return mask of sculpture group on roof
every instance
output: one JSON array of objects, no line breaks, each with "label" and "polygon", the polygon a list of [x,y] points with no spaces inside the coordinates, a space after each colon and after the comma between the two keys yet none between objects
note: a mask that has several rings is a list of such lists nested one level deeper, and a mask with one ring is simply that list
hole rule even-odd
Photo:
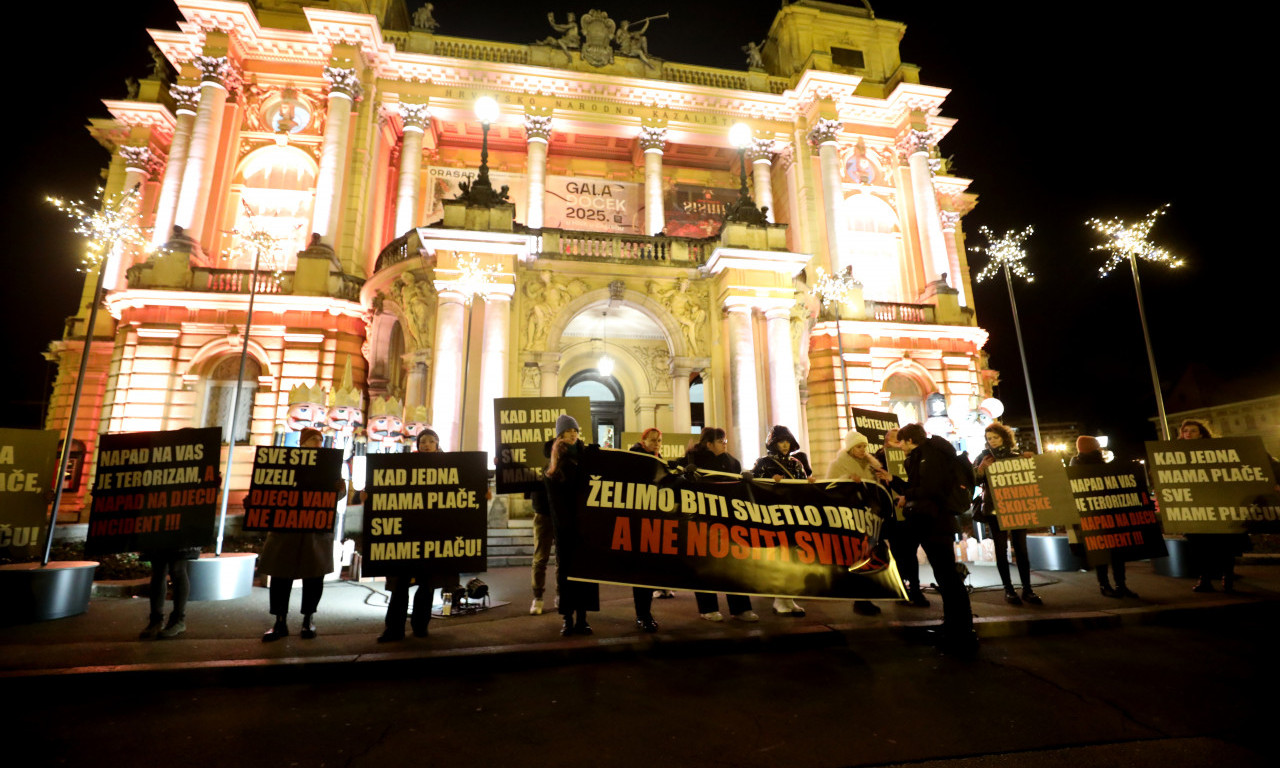
[{"label": "sculpture group on roof", "polygon": [[549,25],[560,35],[543,38],[537,44],[558,47],[571,60],[571,50],[579,50],[583,60],[594,67],[602,67],[612,63],[616,47],[619,54],[638,58],[648,66],[656,66],[649,58],[646,32],[652,20],[670,18],[668,13],[644,18],[634,22],[627,20],[615,22],[603,11],[592,9],[579,20],[575,13],[568,13],[566,23],[557,23],[553,11],[547,14]]}]

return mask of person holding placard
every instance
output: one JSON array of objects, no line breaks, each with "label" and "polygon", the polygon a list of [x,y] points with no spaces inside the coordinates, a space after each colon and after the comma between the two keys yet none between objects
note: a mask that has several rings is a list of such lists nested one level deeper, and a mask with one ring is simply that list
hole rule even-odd
[{"label": "person holding placard", "polygon": [[[986,478],[987,468],[997,460],[1011,458],[1033,456],[1028,452],[1018,452],[1016,439],[1010,429],[998,421],[993,421],[985,428],[984,435],[987,446],[975,459],[975,476],[983,485],[983,494],[980,512],[974,516],[976,521],[990,527],[994,544],[996,565],[1004,587],[1006,603],[1017,606],[1025,603],[1038,606],[1044,603],[1031,587],[1029,558],[1027,546],[1027,531],[1023,529],[1006,532],[1001,529],[994,512],[995,505],[994,498]],[[1011,542],[1022,587],[1021,596],[1013,589],[1007,553]]]},{"label": "person holding placard", "polygon": [[[807,466],[807,462],[795,455],[799,447],[798,442],[788,428],[782,425],[776,425],[771,428],[766,444],[766,455],[758,459],[752,471],[753,476],[757,478],[771,478],[776,482],[785,479],[811,479]],[[772,609],[775,614],[797,618],[805,616],[806,612],[792,597],[774,597]]]},{"label": "person holding placard", "polygon": [[[677,466],[728,473],[736,475],[742,475],[741,462],[727,452],[728,440],[725,430],[715,427],[707,427],[702,430],[697,443],[688,449],[685,456],[677,462]],[[730,614],[736,619],[750,623],[759,622],[759,616],[753,609],[749,595],[727,594],[726,601]],[[697,608],[701,619],[716,622],[723,621],[724,617],[720,610],[716,593],[694,592]]]},{"label": "person holding placard", "polygon": [[[334,570],[334,533],[297,533],[273,531],[267,535],[259,561],[259,572],[271,577],[269,589],[270,612],[276,618],[273,627],[262,636],[262,642],[273,642],[288,636],[287,616],[293,581],[302,578],[302,595],[301,610],[303,621],[300,638],[313,640],[318,634],[313,619],[322,595],[324,576]],[[299,437],[299,447],[317,449],[323,447],[323,434],[317,429],[309,427],[302,430]],[[339,477],[334,477],[339,499],[346,497],[346,482]]]},{"label": "person holding placard", "polygon": [[[890,481],[890,476],[875,457],[867,452],[869,442],[866,436],[854,430],[849,430],[842,441],[842,450],[829,465],[826,477],[834,479],[849,479],[864,483],[879,484]],[[881,610],[875,603],[865,600],[856,600],[853,605],[854,612],[862,615],[871,616],[880,614]]]},{"label": "person holding placard", "polygon": [[[139,635],[140,639],[173,638],[185,631],[185,607],[189,598],[190,586],[188,574],[188,562],[200,557],[200,547],[139,553],[141,559],[151,563],[151,571],[149,589],[150,615],[148,624]],[[173,595],[173,607],[166,624],[164,620],[164,605],[170,582]]]},{"label": "person holding placard", "polygon": [[[1126,566],[1121,551],[1112,550],[1110,558],[1110,567],[1106,564],[1097,565],[1095,569],[1101,594],[1105,597],[1122,598],[1138,598],[1137,594],[1129,590],[1126,585]],[[1092,436],[1080,435],[1076,440],[1077,454],[1070,459],[1070,466],[1102,465],[1106,463],[1099,441]],[[1109,571],[1114,575],[1115,587],[1110,586]]]},{"label": "person holding placard", "polygon": [[[1185,537],[1188,545],[1191,566],[1198,580],[1192,591],[1202,593],[1215,591],[1213,581],[1220,578],[1224,592],[1230,593],[1234,591],[1234,561],[1236,556],[1243,553],[1248,544],[1248,534],[1218,533],[1186,533]],[[1180,424],[1177,440],[1211,439],[1213,435],[1207,425],[1198,420],[1186,419]]]},{"label": "person holding placard", "polygon": [[599,611],[599,591],[597,583],[568,580],[567,574],[573,567],[575,555],[581,544],[577,527],[578,493],[587,481],[580,464],[583,449],[578,422],[566,413],[557,418],[555,429],[556,440],[553,444],[545,482],[553,520],[558,551],[557,584],[559,599],[559,611],[563,618],[562,635],[590,635],[593,631],[586,619],[587,611]]}]

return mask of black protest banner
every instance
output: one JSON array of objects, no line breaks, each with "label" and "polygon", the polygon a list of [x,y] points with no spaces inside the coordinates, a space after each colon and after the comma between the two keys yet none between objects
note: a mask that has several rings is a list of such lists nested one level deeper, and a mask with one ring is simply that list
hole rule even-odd
[{"label": "black protest banner", "polygon": [[[678,460],[684,457],[691,442],[696,443],[700,436],[699,434],[685,433],[669,433],[662,433],[663,442],[660,449],[661,459],[668,462]],[[638,432],[623,432],[621,438],[621,448],[629,448],[640,441],[642,433]]]},{"label": "black protest banner", "polygon": [[92,556],[134,551],[151,552],[209,545],[213,542],[218,495],[221,428],[210,428],[102,435],[99,444],[85,552]]},{"label": "black protest banner", "polygon": [[1147,442],[1148,467],[1153,476],[1159,510],[1167,533],[1246,533],[1280,531],[1280,498],[1275,490],[1276,480],[1272,472],[1269,457],[1259,437],[1241,437]]},{"label": "black protest banner", "polygon": [[14,561],[30,560],[40,554],[39,544],[46,526],[58,437],[56,432],[44,430],[0,429],[0,557]]},{"label": "black protest banner", "polygon": [[1001,459],[989,465],[986,471],[987,485],[993,496],[995,513],[1001,530],[1011,530],[1075,524],[1078,520],[1075,504],[1065,470],[1059,457],[1055,455],[1037,455],[1030,457]]},{"label": "black protest banner", "polygon": [[487,486],[487,453],[481,452],[370,454],[367,459],[362,556],[362,572],[372,576],[436,574],[485,571],[486,567]]},{"label": "black protest banner", "polygon": [[881,449],[885,449],[886,469],[891,475],[906,479],[904,464],[906,453],[904,449],[887,447],[885,442],[888,431],[899,428],[898,416],[892,413],[851,407],[849,411],[854,428],[868,439],[869,450],[872,454]]},{"label": "black protest banner", "polygon": [[536,397],[532,398],[499,398],[494,400],[496,439],[497,493],[521,493],[534,490],[541,486],[548,458],[544,453],[544,444],[555,437],[555,423],[562,414],[573,416],[579,424],[585,441],[590,442],[591,419],[590,400],[585,397]]},{"label": "black protest banner", "polygon": [[1090,566],[1109,564],[1115,554],[1127,561],[1167,556],[1167,552],[1161,529],[1145,479],[1145,473],[1133,464],[1072,465],[1066,469],[1080,522],[1080,539]]},{"label": "black protest banner", "polygon": [[855,482],[749,481],[720,474],[694,479],[667,470],[658,459],[637,453],[589,448],[583,454],[584,486],[580,490],[577,516],[575,557],[568,565],[570,578],[645,587],[763,595],[851,599],[904,599],[900,576],[886,546],[879,538],[882,520],[892,504],[880,486]]},{"label": "black protest banner", "polygon": [[244,530],[251,531],[328,533],[334,532],[337,501],[346,483],[341,477],[342,449],[256,446],[250,490],[244,501]]}]

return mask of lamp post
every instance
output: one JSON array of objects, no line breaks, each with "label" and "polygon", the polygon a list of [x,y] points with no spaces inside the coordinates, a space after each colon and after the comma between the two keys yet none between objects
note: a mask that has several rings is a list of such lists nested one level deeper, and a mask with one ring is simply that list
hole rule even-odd
[{"label": "lamp post", "polygon": [[730,127],[729,135],[730,143],[738,149],[740,164],[740,182],[739,198],[726,207],[725,221],[735,222],[759,226],[768,226],[768,220],[765,212],[761,211],[751,197],[747,185],[745,152],[752,142],[752,130],[747,124],[739,122]]},{"label": "lamp post", "polygon": [[1157,407],[1161,438],[1166,441],[1170,439],[1169,427],[1145,312],[1138,271],[1138,259],[1165,265],[1172,269],[1183,265],[1184,261],[1151,242],[1150,232],[1158,218],[1166,212],[1169,206],[1165,204],[1151,212],[1141,221],[1131,226],[1120,219],[1113,218],[1105,222],[1095,218],[1085,223],[1105,238],[1104,242],[1091,250],[1109,253],[1108,261],[1099,269],[1100,277],[1105,277],[1123,262],[1127,261],[1132,273],[1143,335]]},{"label": "lamp post", "polygon": [[62,497],[66,470],[73,442],[74,431],[83,389],[98,310],[103,300],[105,278],[108,267],[118,250],[130,246],[150,247],[137,221],[139,190],[136,186],[112,200],[106,201],[99,210],[88,209],[81,201],[67,202],[57,198],[45,198],[49,203],[75,221],[74,232],[89,239],[83,262],[86,267],[97,270],[96,284],[91,302],[77,378],[57,473],[54,478],[55,492],[41,566],[47,567],[50,559],[52,540]]},{"label": "lamp post", "polygon": [[995,237],[987,227],[983,226],[979,231],[987,238],[988,246],[974,249],[988,253],[991,259],[977,277],[979,283],[994,275],[997,270],[1003,273],[1008,291],[1027,393],[1037,452],[1044,452],[1029,374],[1029,368],[1022,335],[1012,280],[1013,274],[1022,277],[1029,283],[1034,281],[1034,274],[1029,271],[1023,262],[1027,255],[1022,243],[1035,232],[1032,226],[1028,226],[1021,232],[1008,231],[1000,237]]},{"label": "lamp post", "polygon": [[463,182],[460,186],[462,191],[458,198],[465,201],[470,205],[490,207],[508,202],[506,189],[495,191],[490,181],[487,163],[488,156],[487,139],[491,124],[497,121],[500,111],[496,100],[488,96],[482,96],[477,99],[474,106],[476,117],[480,120],[482,128],[482,143],[481,162],[477,177],[473,182]]}]

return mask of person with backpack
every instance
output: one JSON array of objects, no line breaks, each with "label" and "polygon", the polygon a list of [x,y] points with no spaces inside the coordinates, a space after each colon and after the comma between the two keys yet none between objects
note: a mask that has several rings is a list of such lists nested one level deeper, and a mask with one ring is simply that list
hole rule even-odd
[{"label": "person with backpack", "polygon": [[[1030,579],[1030,567],[1027,546],[1027,530],[1023,529],[1006,532],[1001,529],[994,513],[994,500],[986,476],[988,467],[997,460],[1020,457],[1031,457],[1033,453],[1017,451],[1017,443],[1010,428],[994,420],[983,432],[987,446],[977,457],[975,472],[977,479],[983,482],[983,497],[980,510],[974,517],[975,521],[990,527],[994,544],[996,565],[1004,587],[1006,603],[1017,606],[1025,603],[1038,606],[1043,604],[1042,600],[1032,589]],[[1022,587],[1021,596],[1013,589],[1007,553],[1011,541]]]},{"label": "person with backpack", "polygon": [[954,510],[947,508],[960,485],[957,476],[963,469],[953,446],[941,436],[928,436],[921,424],[909,424],[899,430],[898,439],[907,454],[904,466],[908,479],[892,478],[894,489],[899,494],[898,505],[902,510],[905,524],[924,550],[934,574],[943,602],[942,649],[960,655],[971,655],[977,649],[977,638],[973,625],[970,601],[963,577],[956,566],[953,546],[958,529]]}]

